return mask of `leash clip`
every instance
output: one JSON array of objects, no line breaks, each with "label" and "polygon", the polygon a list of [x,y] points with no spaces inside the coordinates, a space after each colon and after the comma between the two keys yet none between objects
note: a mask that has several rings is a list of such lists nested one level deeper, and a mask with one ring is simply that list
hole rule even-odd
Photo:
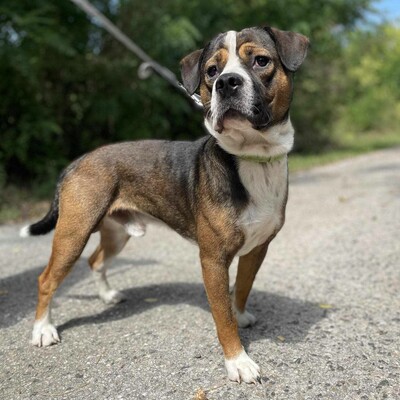
[{"label": "leash clip", "polygon": [[201,108],[202,110],[203,106],[200,95],[199,95],[195,93],[196,94],[191,95],[192,100],[193,100],[197,107]]}]

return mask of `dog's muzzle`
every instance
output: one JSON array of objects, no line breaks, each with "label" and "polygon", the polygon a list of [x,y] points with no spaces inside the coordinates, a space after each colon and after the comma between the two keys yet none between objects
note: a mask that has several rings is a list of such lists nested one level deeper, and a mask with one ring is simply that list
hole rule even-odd
[{"label": "dog's muzzle", "polygon": [[245,81],[244,77],[236,73],[225,73],[220,76],[215,83],[215,94],[217,97],[216,107],[213,111],[214,121],[213,125],[215,130],[221,134],[224,129],[224,120],[228,119],[243,120],[248,120],[254,129],[259,130],[265,129],[270,121],[270,113],[267,105],[260,94],[254,89],[254,85]]}]

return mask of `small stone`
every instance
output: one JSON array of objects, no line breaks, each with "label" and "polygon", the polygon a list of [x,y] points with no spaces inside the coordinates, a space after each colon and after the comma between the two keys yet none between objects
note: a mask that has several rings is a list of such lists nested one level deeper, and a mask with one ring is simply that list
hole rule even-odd
[{"label": "small stone", "polygon": [[385,379],[383,380],[381,380],[377,386],[377,387],[375,388],[380,389],[386,386],[389,386],[389,381]]},{"label": "small stone", "polygon": [[196,392],[194,399],[195,400],[207,400],[206,394],[204,390],[202,389],[198,389]]},{"label": "small stone", "polygon": [[154,303],[158,301],[158,299],[156,298],[148,298],[144,299],[145,302],[150,303]]},{"label": "small stone", "polygon": [[324,303],[320,303],[322,304],[319,304],[319,308],[324,309],[332,309],[333,307],[332,305]]}]

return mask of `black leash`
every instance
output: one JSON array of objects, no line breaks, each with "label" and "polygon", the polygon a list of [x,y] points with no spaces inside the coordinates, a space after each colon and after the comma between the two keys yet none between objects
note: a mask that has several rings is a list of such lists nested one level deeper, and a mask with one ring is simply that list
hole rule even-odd
[{"label": "black leash", "polygon": [[150,57],[105,16],[86,0],[70,0],[76,5],[84,11],[88,15],[99,21],[101,26],[106,30],[121,43],[138,57],[142,62],[138,70],[138,75],[140,79],[147,79],[152,73],[154,71],[176,89],[192,100],[197,109],[203,109],[199,94],[190,95],[184,87],[179,81],[174,73],[167,68],[160,65]]}]

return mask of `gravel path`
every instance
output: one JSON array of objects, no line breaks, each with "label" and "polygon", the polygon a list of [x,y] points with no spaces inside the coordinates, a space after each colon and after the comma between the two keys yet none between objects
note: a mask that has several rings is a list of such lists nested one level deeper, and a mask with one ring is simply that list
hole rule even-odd
[{"label": "gravel path", "polygon": [[269,254],[257,278],[249,303],[249,308],[260,320],[254,328],[241,330],[241,336],[250,356],[262,367],[263,385],[232,384],[226,378],[222,355],[202,284],[197,248],[167,229],[151,228],[144,238],[131,240],[109,273],[113,287],[124,290],[128,301],[113,307],[106,306],[98,299],[87,265],[87,258],[99,239],[94,235],[77,265],[57,293],[54,303],[54,319],[62,337],[62,344],[45,349],[32,348],[29,343],[36,298],[36,279],[49,257],[51,236],[23,239],[17,236],[19,226],[0,226],[0,399],[144,399],[148,400],[229,399],[400,399],[400,149],[392,149],[363,156],[291,176],[286,225],[271,245]]}]

